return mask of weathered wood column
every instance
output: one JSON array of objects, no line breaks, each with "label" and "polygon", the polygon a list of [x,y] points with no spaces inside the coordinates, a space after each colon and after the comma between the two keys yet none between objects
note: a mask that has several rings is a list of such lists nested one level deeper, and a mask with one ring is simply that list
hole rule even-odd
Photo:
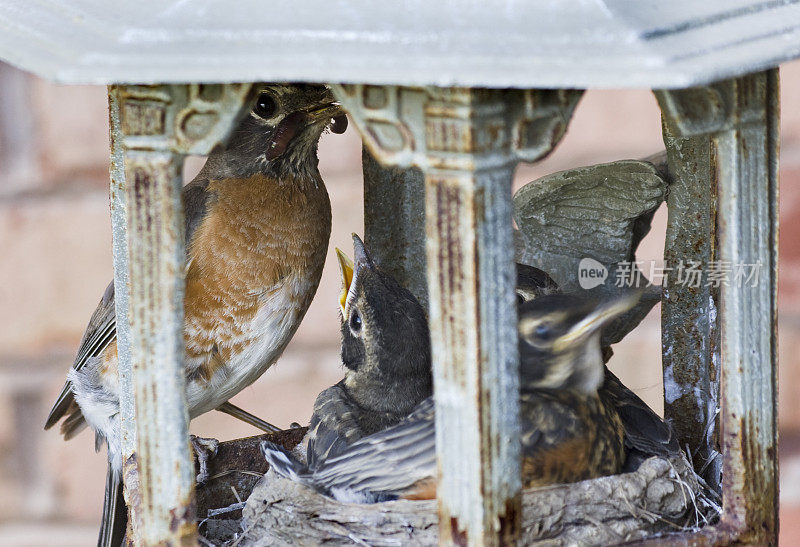
[{"label": "weathered wood column", "polygon": [[426,270],[425,233],[425,183],[423,174],[417,167],[407,168],[382,166],[365,145],[362,152],[362,163],[364,178],[365,243],[378,264],[414,295],[426,310],[428,302]]},{"label": "weathered wood column", "polygon": [[195,474],[188,441],[188,413],[185,397],[183,311],[185,252],[185,230],[181,198],[183,153],[207,154],[215,144],[223,140],[249,97],[250,85],[176,85],[168,86],[115,86],[109,87],[112,155],[111,199],[114,246],[115,286],[121,397],[122,443],[126,497],[130,510],[135,545],[183,544],[196,542],[196,518],[193,503]]},{"label": "weathered wood column", "polygon": [[[778,77],[776,69],[697,88],[657,93],[669,135],[696,142],[692,155],[680,154],[681,144],[673,148],[671,161],[689,163],[680,167],[677,176],[691,177],[692,161],[702,166],[699,174],[711,177],[710,192],[716,192],[715,224],[711,219],[694,226],[700,231],[716,224],[716,241],[713,233],[705,233],[716,248],[715,264],[701,264],[716,276],[723,273],[718,300],[711,295],[708,302],[684,300],[677,311],[689,321],[693,313],[691,306],[704,306],[710,322],[718,321],[719,345],[714,344],[714,336],[676,323],[665,334],[666,349],[680,352],[672,355],[672,378],[665,368],[665,389],[676,389],[680,399],[688,393],[696,401],[682,409],[667,405],[668,415],[685,412],[683,433],[700,444],[689,445],[700,454],[714,449],[713,418],[718,408],[713,388],[720,379],[721,403],[719,437],[721,448],[723,512],[720,523],[699,533],[721,543],[736,540],[746,544],[775,544],[777,540],[777,435],[776,348]],[[712,367],[709,373],[691,369],[701,364],[691,354],[693,346],[704,343]],[[699,375],[707,379],[695,386],[690,382]],[[702,385],[712,385],[710,393],[702,392]],[[681,286],[669,290],[684,291]]]},{"label": "weathered wood column", "polygon": [[[662,313],[662,330],[665,413],[684,449],[688,449],[690,458],[695,468],[714,490],[719,491],[721,483],[721,457],[718,442],[719,376],[719,333],[718,310],[720,303],[720,286],[709,282],[709,266],[719,260],[716,238],[717,212],[717,141],[706,131],[681,133],[673,124],[666,106],[664,110],[663,131],[672,183],[667,196],[668,218],[664,257],[666,272],[663,284]],[[663,104],[676,92],[657,94]]]},{"label": "weathered wood column", "polygon": [[425,227],[427,242],[427,276],[437,417],[437,449],[440,473],[438,485],[440,541],[445,544],[498,545],[514,541],[518,537],[520,517],[519,373],[518,368],[511,207],[511,184],[515,163],[520,159],[536,160],[551,150],[563,134],[579,93],[506,90],[337,86],[335,92],[354,119],[372,153],[386,165],[404,167],[419,166],[425,176]]},{"label": "weathered wood column", "polygon": [[511,134],[507,112],[512,102],[499,91],[445,90],[426,105],[425,116],[427,156],[426,177],[426,223],[430,320],[436,401],[437,451],[440,473],[438,487],[440,537],[448,542],[474,544],[505,544],[518,537],[521,505],[520,444],[513,441],[519,438],[519,386],[511,213],[511,184],[515,162],[510,154]]}]

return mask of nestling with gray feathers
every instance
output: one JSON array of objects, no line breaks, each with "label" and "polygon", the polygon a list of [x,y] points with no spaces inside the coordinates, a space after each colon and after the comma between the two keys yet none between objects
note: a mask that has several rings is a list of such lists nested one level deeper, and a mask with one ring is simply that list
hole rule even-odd
[{"label": "nestling with gray feathers", "polygon": [[[424,311],[413,295],[375,265],[359,237],[353,233],[355,263],[337,248],[342,284],[339,306],[341,314],[341,358],[346,370],[343,380],[320,393],[316,400],[307,438],[307,464],[312,468],[359,439],[396,424],[405,417],[423,400],[432,394],[432,385],[429,331]],[[409,338],[413,343],[404,343]]]}]

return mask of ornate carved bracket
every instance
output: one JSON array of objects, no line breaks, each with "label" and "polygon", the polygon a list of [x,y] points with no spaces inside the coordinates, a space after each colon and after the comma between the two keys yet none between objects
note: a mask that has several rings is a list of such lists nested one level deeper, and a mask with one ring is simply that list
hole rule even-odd
[{"label": "ornate carved bracket", "polygon": [[[505,160],[535,161],[547,155],[561,139],[582,92],[578,90],[489,90],[483,89],[350,85],[332,85],[334,94],[352,117],[371,153],[387,166],[449,169],[464,166],[459,154],[479,154],[502,152]],[[477,108],[472,107],[488,101],[495,105]],[[482,118],[487,122],[482,127],[478,126]]]},{"label": "ornate carved bracket", "polygon": [[700,87],[676,90],[657,90],[655,94],[664,115],[664,119],[673,135],[683,138],[735,129],[746,124],[756,123],[765,124],[767,115],[764,108],[765,96],[764,86],[756,85],[755,79],[740,78],[727,80]]},{"label": "ornate carved bracket", "polygon": [[190,84],[186,85],[128,86],[116,86],[112,89],[118,94],[120,103],[120,126],[124,139],[123,146],[130,150],[158,150],[186,154],[207,155],[216,144],[226,141],[237,120],[244,112],[244,106],[248,104],[256,87],[251,84]]}]

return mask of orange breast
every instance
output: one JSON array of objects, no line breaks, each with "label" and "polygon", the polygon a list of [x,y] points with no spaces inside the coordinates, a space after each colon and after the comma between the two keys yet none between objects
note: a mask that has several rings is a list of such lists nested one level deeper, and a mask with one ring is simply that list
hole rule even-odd
[{"label": "orange breast", "polygon": [[[189,246],[190,263],[186,277],[185,322],[186,351],[189,362],[202,362],[197,372],[204,378],[210,378],[216,370],[253,341],[248,338],[248,327],[258,311],[261,302],[272,290],[289,290],[301,318],[310,303],[319,281],[327,250],[331,221],[330,204],[327,193],[321,181],[306,180],[277,180],[261,175],[248,178],[209,182],[208,190],[216,196],[211,200],[206,218],[197,229]],[[305,290],[294,290],[292,284],[281,284],[281,280],[291,275],[307,281]]]},{"label": "orange breast", "polygon": [[596,395],[591,397],[567,390],[523,398],[522,408],[524,428],[538,431],[537,441],[527,446],[523,445],[522,469],[523,473],[523,486],[528,488],[560,483],[567,483],[594,478],[619,472],[624,458],[622,425],[616,412],[609,412]]}]

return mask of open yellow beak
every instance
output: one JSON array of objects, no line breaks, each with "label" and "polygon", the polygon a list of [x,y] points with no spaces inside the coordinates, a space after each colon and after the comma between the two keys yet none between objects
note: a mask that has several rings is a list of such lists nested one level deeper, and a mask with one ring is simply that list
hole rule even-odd
[{"label": "open yellow beak", "polygon": [[339,298],[340,308],[343,318],[345,315],[345,306],[348,293],[353,280],[354,270],[354,263],[345,253],[338,248],[335,248],[339,266],[342,283],[342,289]]}]

